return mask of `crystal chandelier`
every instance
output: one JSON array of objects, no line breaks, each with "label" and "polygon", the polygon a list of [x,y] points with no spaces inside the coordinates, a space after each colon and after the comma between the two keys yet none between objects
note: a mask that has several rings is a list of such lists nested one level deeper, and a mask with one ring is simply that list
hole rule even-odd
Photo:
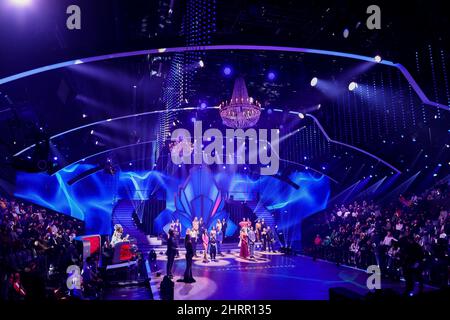
[{"label": "crystal chandelier", "polygon": [[240,77],[235,80],[232,97],[230,101],[225,101],[220,104],[220,115],[225,125],[232,128],[246,128],[254,126],[258,122],[261,112],[261,104],[248,95],[247,89],[243,78]]}]

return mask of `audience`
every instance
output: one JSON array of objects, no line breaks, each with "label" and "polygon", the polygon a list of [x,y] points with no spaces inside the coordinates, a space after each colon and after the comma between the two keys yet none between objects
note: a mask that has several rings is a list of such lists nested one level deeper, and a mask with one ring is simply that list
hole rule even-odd
[{"label": "audience", "polygon": [[365,268],[370,265],[379,265],[383,274],[399,280],[401,275],[407,279],[405,263],[410,258],[409,254],[410,242],[419,245],[421,252],[416,251],[415,255],[421,256],[420,261],[421,274],[427,282],[439,286],[444,286],[448,285],[449,245],[450,218],[449,213],[450,193],[448,184],[443,183],[420,195],[401,195],[395,203],[380,205],[366,201],[338,205],[319,216],[318,230],[314,231],[316,235],[311,241],[310,251],[314,258],[319,257],[336,262],[338,265],[342,263]]},{"label": "audience", "polygon": [[0,198],[0,300],[34,300],[48,297],[45,287],[56,288],[63,287],[67,277],[66,270],[69,265],[79,264],[79,258],[73,239],[84,232],[83,222],[66,215],[53,212],[17,201]]}]

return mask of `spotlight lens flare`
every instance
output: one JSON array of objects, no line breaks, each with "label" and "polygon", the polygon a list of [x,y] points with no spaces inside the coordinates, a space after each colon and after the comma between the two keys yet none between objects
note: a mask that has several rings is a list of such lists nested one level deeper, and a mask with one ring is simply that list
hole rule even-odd
[{"label": "spotlight lens flare", "polygon": [[200,60],[198,63],[199,67],[203,68],[205,65],[203,61],[204,60]]},{"label": "spotlight lens flare", "polygon": [[318,78],[316,77],[312,78],[312,79],[310,83],[311,86],[314,87],[316,86],[318,82]]},{"label": "spotlight lens flare", "polygon": [[382,60],[381,56],[378,55],[374,57],[375,62],[380,63]]},{"label": "spotlight lens flare", "polygon": [[358,84],[355,82],[351,82],[348,87],[349,91],[353,91],[358,88]]}]

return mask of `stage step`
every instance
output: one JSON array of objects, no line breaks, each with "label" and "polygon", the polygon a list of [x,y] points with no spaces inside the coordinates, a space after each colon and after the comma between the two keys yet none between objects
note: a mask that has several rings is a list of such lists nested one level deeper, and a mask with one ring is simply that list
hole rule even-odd
[{"label": "stage step", "polygon": [[277,223],[273,215],[263,204],[259,203],[256,201],[250,201],[246,203],[253,211],[258,218],[259,219],[264,219],[265,222],[268,227],[269,225],[271,229],[274,230]]}]

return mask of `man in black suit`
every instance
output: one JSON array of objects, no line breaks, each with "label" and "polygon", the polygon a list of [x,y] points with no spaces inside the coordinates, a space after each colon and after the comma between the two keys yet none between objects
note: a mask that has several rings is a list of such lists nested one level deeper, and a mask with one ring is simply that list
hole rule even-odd
[{"label": "man in black suit", "polygon": [[271,226],[267,226],[267,235],[266,233],[267,241],[267,251],[271,252],[275,251],[273,249],[274,235],[270,227]]},{"label": "man in black suit", "polygon": [[228,221],[224,218],[223,218],[222,223],[223,240],[222,243],[224,243],[226,239],[227,222]]},{"label": "man in black suit", "polygon": [[167,251],[166,253],[168,257],[167,268],[167,275],[169,278],[173,278],[172,271],[173,266],[175,257],[177,253],[177,246],[174,235],[174,230],[170,229],[168,234],[167,247]]}]

